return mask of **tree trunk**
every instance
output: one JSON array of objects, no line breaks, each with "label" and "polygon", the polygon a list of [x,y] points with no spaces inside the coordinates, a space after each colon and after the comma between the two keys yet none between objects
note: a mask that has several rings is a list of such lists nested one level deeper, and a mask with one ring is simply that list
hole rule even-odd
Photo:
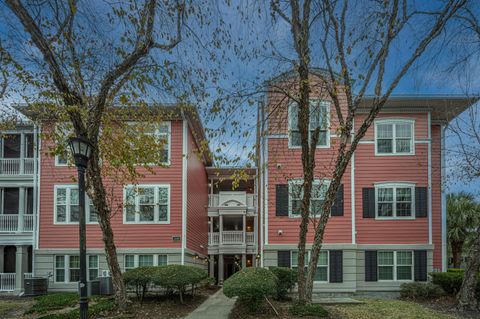
[{"label": "tree trunk", "polygon": [[480,229],[478,229],[475,239],[469,253],[469,258],[466,266],[464,278],[461,288],[457,296],[457,309],[461,311],[475,311],[479,309],[479,303],[476,294],[476,290],[478,277],[478,273],[480,269]]},{"label": "tree trunk", "polygon": [[453,241],[451,244],[452,255],[453,261],[453,268],[460,268],[461,266],[461,260],[464,242],[465,241]]}]

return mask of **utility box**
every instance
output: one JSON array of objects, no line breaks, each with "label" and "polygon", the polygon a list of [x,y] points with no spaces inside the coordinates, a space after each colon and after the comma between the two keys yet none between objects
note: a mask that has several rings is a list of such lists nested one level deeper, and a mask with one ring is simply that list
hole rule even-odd
[{"label": "utility box", "polygon": [[87,281],[87,293],[88,297],[94,296],[96,295],[100,295],[100,281],[98,280]]},{"label": "utility box", "polygon": [[48,278],[38,277],[34,277],[32,278],[28,278],[24,279],[24,295],[27,296],[33,296],[44,295],[48,293]]},{"label": "utility box", "polygon": [[97,279],[99,280],[100,284],[100,295],[111,295],[114,293],[113,286],[112,278],[110,276],[106,276],[104,277],[98,277]]}]

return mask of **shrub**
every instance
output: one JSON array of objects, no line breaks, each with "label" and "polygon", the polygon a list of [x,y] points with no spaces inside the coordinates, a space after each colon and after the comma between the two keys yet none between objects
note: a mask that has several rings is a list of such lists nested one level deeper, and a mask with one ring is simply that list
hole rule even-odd
[{"label": "shrub", "polygon": [[321,305],[317,304],[311,304],[303,305],[298,303],[294,303],[289,309],[289,311],[292,315],[300,317],[327,317],[328,313]]},{"label": "shrub", "polygon": [[[457,294],[461,287],[463,281],[464,273],[465,272],[459,270],[447,272],[430,273],[432,278],[432,282],[440,286],[447,294],[452,295]],[[477,290],[476,288],[477,295],[480,299],[480,275],[477,279]]]},{"label": "shrub", "polygon": [[124,276],[124,281],[126,285],[134,287],[138,299],[142,302],[148,290],[148,288],[151,284],[153,280],[154,275],[158,267],[150,266],[137,267],[139,268],[132,269],[124,273],[123,278]]},{"label": "shrub", "polygon": [[460,268],[450,268],[446,271],[449,272],[459,272],[463,273],[464,271],[464,269]]},{"label": "shrub", "polygon": [[257,311],[266,296],[271,296],[276,295],[277,281],[277,277],[269,270],[265,268],[247,268],[239,271],[225,281],[223,289],[224,294],[228,297],[238,297],[238,301],[245,306],[252,312]]},{"label": "shrub", "polygon": [[293,289],[297,281],[297,272],[292,269],[284,267],[270,267],[269,269],[275,274],[278,279],[277,284],[276,294],[276,298],[280,300],[286,298],[288,293]]},{"label": "shrub", "polygon": [[192,286],[192,291],[195,286],[208,277],[208,275],[206,271],[198,267],[193,266],[177,265],[169,265],[156,267],[153,277],[153,283],[164,288],[169,289],[176,289],[179,293],[181,303],[183,303],[183,296],[188,286]]},{"label": "shrub", "polygon": [[400,294],[402,298],[415,299],[428,299],[437,298],[445,294],[444,290],[438,285],[431,283],[413,282],[411,283],[405,283],[401,285],[401,289]]}]

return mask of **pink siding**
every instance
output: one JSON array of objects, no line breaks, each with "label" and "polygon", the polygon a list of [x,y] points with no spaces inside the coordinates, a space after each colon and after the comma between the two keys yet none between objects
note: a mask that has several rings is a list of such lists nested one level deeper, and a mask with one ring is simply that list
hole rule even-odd
[{"label": "pink siding", "polygon": [[[181,248],[181,242],[172,242],[172,236],[181,236],[182,220],[182,121],[172,121],[171,130],[171,165],[165,168],[155,167],[155,175],[141,169],[146,176],[137,181],[141,184],[170,184],[171,189],[170,208],[170,224],[157,224],[145,225],[123,224],[123,213],[121,207],[123,200],[123,185],[114,185],[111,189],[113,201],[113,207],[120,207],[115,212],[111,220],[115,238],[115,242],[118,248],[151,248],[158,247]],[[60,184],[74,184],[72,178],[76,173],[75,168],[55,167],[54,158],[46,155],[51,141],[42,141],[41,171],[40,182],[39,248],[43,249],[50,248],[73,248],[78,247],[78,225],[54,225],[54,186]],[[101,231],[98,225],[87,225],[87,248],[99,248],[103,247]]]},{"label": "pink siding", "polygon": [[188,152],[187,175],[187,248],[191,249],[199,253],[206,255],[208,254],[207,248],[208,242],[208,215],[207,211],[208,203],[208,178],[203,161],[201,160],[196,152],[197,146],[191,133],[189,130],[188,139]]},{"label": "pink siding", "polygon": [[[414,126],[414,135],[415,139],[424,139],[428,138],[428,113],[424,112],[425,113],[381,113],[377,116],[376,120],[385,119],[407,119],[415,121]],[[362,140],[374,140],[374,136],[375,124],[372,124],[367,131]],[[355,119],[355,128],[359,128],[363,122],[367,114],[358,114]]]}]

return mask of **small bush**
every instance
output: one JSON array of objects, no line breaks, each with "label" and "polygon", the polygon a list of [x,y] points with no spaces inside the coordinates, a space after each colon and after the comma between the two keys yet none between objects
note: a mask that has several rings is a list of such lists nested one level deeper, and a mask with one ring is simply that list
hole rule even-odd
[{"label": "small bush", "polygon": [[[457,294],[461,287],[463,280],[464,275],[464,271],[458,270],[447,272],[430,273],[433,283],[440,286],[447,294],[452,295]],[[477,290],[476,288],[477,295],[480,299],[480,276],[478,276],[477,281]]]},{"label": "small bush", "polygon": [[237,296],[239,302],[248,308],[252,313],[258,310],[266,296],[272,296],[276,295],[277,289],[277,277],[269,270],[265,268],[247,268],[239,271],[229,278],[224,282],[223,291],[226,296],[231,298]]},{"label": "small bush", "polygon": [[35,304],[25,313],[40,313],[38,314],[49,312],[49,311],[62,309],[68,307],[75,307],[79,300],[79,295],[76,293],[53,293],[36,297],[35,298]]},{"label": "small bush", "polygon": [[459,272],[463,273],[464,271],[464,269],[460,268],[450,268],[446,271],[449,272],[455,272],[455,273]]},{"label": "small bush", "polygon": [[290,291],[293,289],[297,281],[297,272],[292,269],[284,267],[270,267],[269,269],[275,274],[278,279],[277,284],[277,289],[276,298],[280,300],[285,299]]},{"label": "small bush", "polygon": [[400,294],[402,298],[421,300],[437,298],[445,294],[444,290],[439,286],[435,284],[431,283],[411,282],[413,283],[405,283],[401,285],[401,289]]},{"label": "small bush", "polygon": [[134,287],[138,299],[142,302],[148,290],[148,288],[151,284],[157,267],[151,266],[146,266],[142,267],[139,267],[128,271],[124,273],[123,278],[124,276],[124,281],[126,285]]},{"label": "small bush", "polygon": [[328,316],[328,312],[321,305],[317,304],[312,304],[302,305],[298,303],[294,303],[289,309],[290,314],[300,317],[305,317],[309,316],[316,317],[326,317]]}]

